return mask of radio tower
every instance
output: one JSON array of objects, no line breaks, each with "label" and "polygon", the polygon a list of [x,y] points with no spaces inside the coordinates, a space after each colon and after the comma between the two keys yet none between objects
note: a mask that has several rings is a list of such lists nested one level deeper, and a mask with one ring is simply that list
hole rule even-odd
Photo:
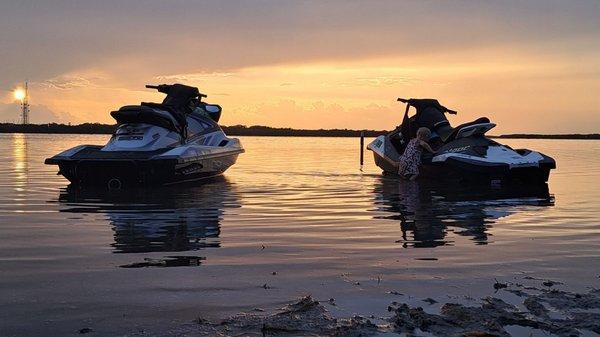
[{"label": "radio tower", "polygon": [[21,108],[21,120],[22,124],[29,124],[29,112],[30,110],[28,100],[29,96],[28,95],[28,83],[29,82],[25,81],[25,86],[24,90],[25,92],[24,97],[22,101]]}]

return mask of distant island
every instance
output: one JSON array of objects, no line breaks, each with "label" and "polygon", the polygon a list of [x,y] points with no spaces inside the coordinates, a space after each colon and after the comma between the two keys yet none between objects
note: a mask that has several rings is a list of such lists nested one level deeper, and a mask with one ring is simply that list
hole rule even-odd
[{"label": "distant island", "polygon": [[[305,129],[277,128],[257,125],[253,126],[236,125],[234,126],[221,126],[225,133],[232,136],[284,136],[307,137],[359,137],[363,131],[366,137],[375,137],[389,132],[384,130],[363,130],[341,129],[319,129],[313,130]],[[116,130],[116,125],[93,123],[87,123],[76,125],[58,124],[54,123],[44,124],[29,124],[25,125],[10,123],[0,123],[0,133],[35,133],[58,134],[111,134]],[[600,134],[596,133],[592,134],[509,134],[490,137],[494,138],[531,139],[600,139]]]}]

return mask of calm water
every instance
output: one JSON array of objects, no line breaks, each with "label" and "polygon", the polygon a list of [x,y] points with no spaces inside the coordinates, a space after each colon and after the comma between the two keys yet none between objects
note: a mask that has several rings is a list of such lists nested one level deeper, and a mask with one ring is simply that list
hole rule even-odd
[{"label": "calm water", "polygon": [[534,148],[554,157],[558,162],[547,189],[517,191],[513,193],[450,189],[381,177],[368,152],[363,173],[358,168],[358,139],[243,137],[242,142],[247,151],[223,178],[200,185],[111,193],[71,190],[53,166],[43,165],[43,159],[79,143],[103,144],[108,136],[0,134],[0,279],[0,335],[75,335],[80,328],[91,327],[98,336],[165,329],[201,316],[216,317],[253,308],[272,308],[307,292],[321,299],[335,297],[342,315],[384,311],[392,289],[416,297],[432,297],[447,301],[458,296],[480,297],[491,294],[493,279],[518,281],[525,275],[562,281],[569,290],[600,286],[600,141],[506,140],[510,146]]}]

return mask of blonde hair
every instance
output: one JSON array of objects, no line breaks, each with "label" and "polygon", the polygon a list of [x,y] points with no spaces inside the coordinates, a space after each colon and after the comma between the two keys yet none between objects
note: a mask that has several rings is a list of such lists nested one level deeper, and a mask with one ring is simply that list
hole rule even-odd
[{"label": "blonde hair", "polygon": [[422,127],[418,129],[416,134],[417,138],[424,140],[428,140],[431,135],[431,131],[428,128],[424,127]]}]

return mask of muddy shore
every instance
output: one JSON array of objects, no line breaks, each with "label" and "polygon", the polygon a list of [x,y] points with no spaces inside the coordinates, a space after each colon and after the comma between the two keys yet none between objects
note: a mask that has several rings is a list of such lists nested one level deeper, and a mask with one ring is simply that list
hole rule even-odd
[{"label": "muddy shore", "polygon": [[495,291],[494,295],[479,299],[465,298],[442,303],[432,298],[420,299],[421,305],[413,300],[404,301],[410,297],[397,292],[399,299],[390,303],[384,315],[339,315],[340,309],[334,298],[323,300],[307,295],[291,302],[281,308],[271,310],[258,308],[222,319],[208,319],[200,316],[195,320],[174,329],[156,334],[150,331],[139,331],[135,336],[306,336],[469,336],[505,337],[512,336],[597,336],[600,332],[600,289],[592,289],[579,293],[561,289],[566,287],[559,282],[526,276],[519,282],[502,282],[494,280],[490,285]]}]

